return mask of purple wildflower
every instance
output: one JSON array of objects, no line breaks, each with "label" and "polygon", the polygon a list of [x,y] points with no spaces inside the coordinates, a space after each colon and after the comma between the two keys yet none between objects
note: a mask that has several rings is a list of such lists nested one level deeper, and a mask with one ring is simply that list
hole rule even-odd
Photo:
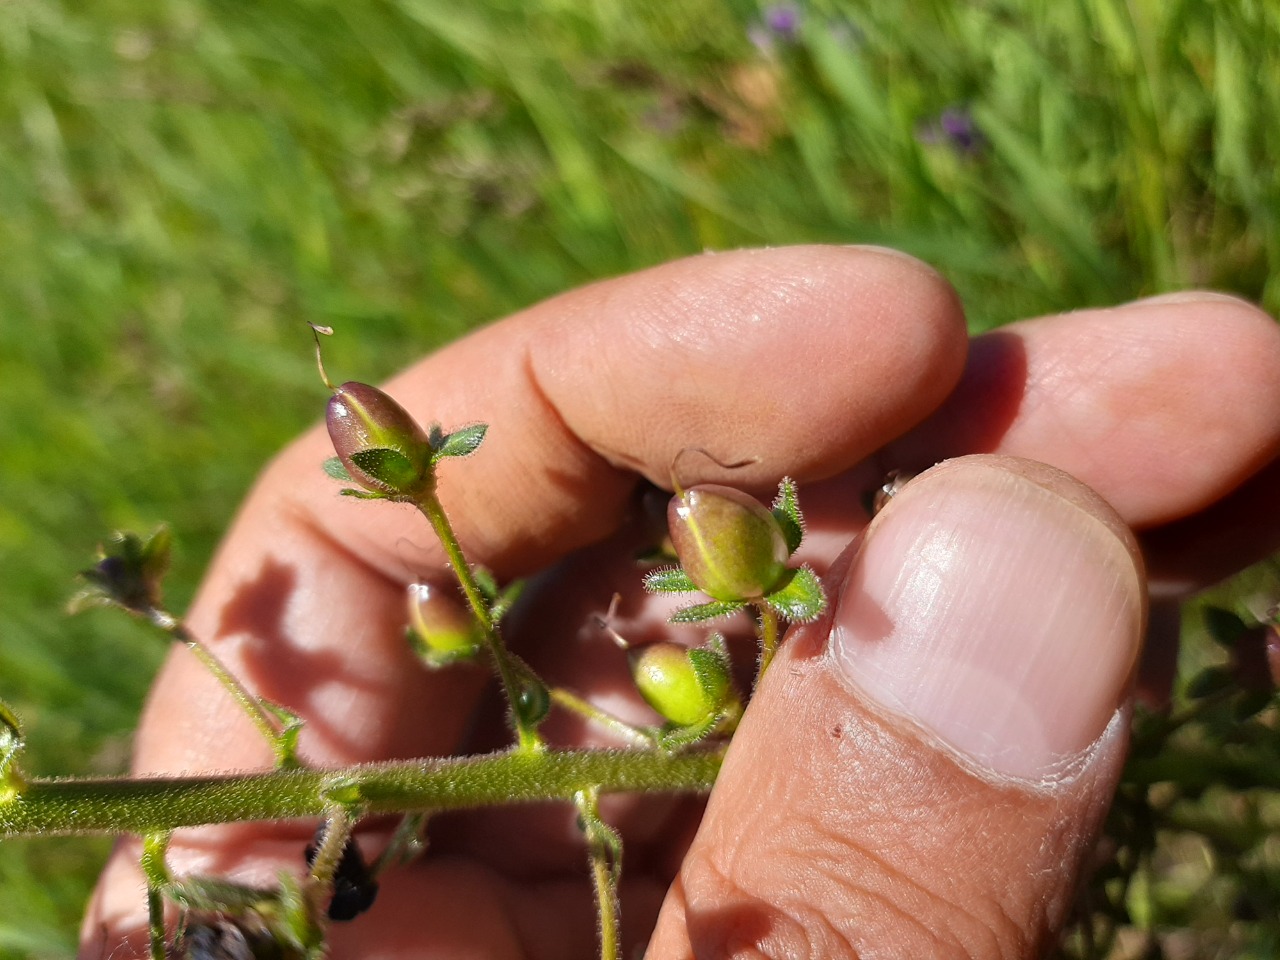
[{"label": "purple wildflower", "polygon": [[788,4],[779,4],[767,8],[764,14],[764,23],[767,28],[780,39],[791,41],[796,38],[800,23],[800,12],[795,6]]},{"label": "purple wildflower", "polygon": [[984,139],[968,108],[963,106],[952,106],[943,110],[936,119],[923,125],[918,129],[917,137],[920,142],[927,144],[944,144],[950,147],[956,152],[963,155],[974,155],[981,151],[984,144]]},{"label": "purple wildflower", "polygon": [[765,9],[761,20],[748,27],[748,37],[761,53],[771,56],[777,43],[790,44],[798,40],[801,21],[801,14],[798,7],[788,2],[769,6]]}]

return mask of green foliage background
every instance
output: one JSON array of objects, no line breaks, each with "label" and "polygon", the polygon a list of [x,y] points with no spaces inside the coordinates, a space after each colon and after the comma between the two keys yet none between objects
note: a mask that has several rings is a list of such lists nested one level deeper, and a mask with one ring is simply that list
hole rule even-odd
[{"label": "green foliage background", "polygon": [[[182,544],[171,592],[183,603],[240,497],[269,455],[320,413],[304,319],[338,325],[329,366],[375,380],[473,326],[572,285],[707,249],[804,241],[893,244],[933,262],[961,289],[975,330],[1027,315],[1205,284],[1280,307],[1280,5],[1263,0],[890,0],[875,5],[816,0],[801,7],[800,34],[763,52],[748,38],[763,9],[745,0],[658,2],[543,0],[277,0],[10,0],[0,5],[0,691],[28,723],[31,765],[38,774],[120,771],[143,691],[163,651],[151,637],[105,614],[67,621],[58,614],[96,540],[109,530],[171,522]],[[5,844],[0,851],[0,956],[69,957],[81,901],[106,847],[100,840]],[[945,108],[969,109],[983,139],[973,153],[919,135]]]}]

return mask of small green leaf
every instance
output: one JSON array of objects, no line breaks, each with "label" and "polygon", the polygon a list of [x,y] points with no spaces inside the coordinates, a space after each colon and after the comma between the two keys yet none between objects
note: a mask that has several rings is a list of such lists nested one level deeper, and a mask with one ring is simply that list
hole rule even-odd
[{"label": "small green leaf", "polygon": [[1232,649],[1249,628],[1239,616],[1232,612],[1222,608],[1211,606],[1205,606],[1203,613],[1206,628],[1213,640],[1224,648]]},{"label": "small green leaf", "polygon": [[506,586],[492,602],[489,611],[491,619],[496,622],[502,619],[518,601],[524,590],[527,581],[521,580],[516,580]]},{"label": "small green leaf", "polygon": [[1233,684],[1233,678],[1229,669],[1222,667],[1208,667],[1192,677],[1186,686],[1186,695],[1192,699],[1200,699],[1225,690]]},{"label": "small green leaf", "polygon": [[745,608],[745,601],[725,601],[717,600],[706,603],[689,606],[678,610],[667,621],[674,624],[683,623],[698,623],[729,616]]},{"label": "small green leaf", "polygon": [[764,602],[786,620],[795,623],[807,623],[816,620],[822,613],[826,606],[826,598],[819,579],[811,569],[805,566],[794,571],[783,587],[765,596]]},{"label": "small green leaf", "polygon": [[796,483],[789,478],[783,478],[779,485],[777,496],[772,505],[772,512],[781,527],[788,549],[788,555],[794,554],[803,539],[804,531],[804,520],[799,508]]},{"label": "small green leaf", "polygon": [[1252,718],[1268,707],[1275,699],[1275,691],[1245,691],[1232,702],[1232,716],[1238,722],[1243,722]]},{"label": "small green leaf", "polygon": [[363,500],[381,500],[392,499],[391,495],[375,491],[370,491],[353,488],[345,488],[340,491],[340,495]]},{"label": "small green leaf", "polygon": [[444,457],[462,457],[470,455],[481,445],[487,430],[487,424],[473,424],[459,429],[441,437],[437,443],[434,430],[431,439],[434,452],[433,459],[437,460]]},{"label": "small green leaf", "polygon": [[491,602],[497,599],[500,591],[498,584],[491,571],[483,567],[477,566],[472,568],[472,574],[484,597]]},{"label": "small green leaf", "polygon": [[323,464],[323,470],[331,478],[344,482],[355,482],[346,469],[339,457],[334,456],[325,460]]},{"label": "small green leaf", "polygon": [[411,489],[419,478],[419,472],[412,461],[400,451],[390,448],[371,448],[354,452],[351,456],[352,462],[363,472],[393,490],[399,491]]},{"label": "small green leaf", "polygon": [[698,591],[698,587],[680,567],[663,567],[648,572],[644,577],[644,588],[651,593],[677,593]]},{"label": "small green leaf", "polygon": [[259,698],[258,702],[266,712],[280,722],[281,730],[276,734],[274,746],[277,768],[288,769],[298,765],[296,752],[299,735],[305,724],[305,720],[300,715],[281,705],[265,698]]},{"label": "small green leaf", "polygon": [[275,899],[276,893],[269,889],[240,884],[218,877],[195,875],[172,880],[166,884],[164,892],[167,898],[184,909],[198,911],[240,913]]}]

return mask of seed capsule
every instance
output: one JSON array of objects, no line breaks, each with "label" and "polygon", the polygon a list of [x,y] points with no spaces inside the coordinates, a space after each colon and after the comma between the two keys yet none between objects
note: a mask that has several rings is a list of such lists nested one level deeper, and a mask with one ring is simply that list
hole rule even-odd
[{"label": "seed capsule", "polygon": [[722,710],[733,695],[727,667],[723,660],[707,650],[692,650],[670,642],[660,642],[631,650],[629,656],[632,675],[638,690],[649,705],[666,719],[680,726],[692,726],[709,720]]},{"label": "seed capsule", "polygon": [[428,489],[433,481],[431,445],[425,432],[406,410],[384,392],[367,384],[351,381],[340,385],[328,402],[326,423],[335,451],[352,479],[367,490],[394,496],[412,496]]},{"label": "seed capsule", "polygon": [[785,571],[789,554],[784,534],[775,516],[758,501],[736,489],[718,485],[698,485],[672,500],[667,511],[671,542],[686,574],[703,591],[715,599],[725,601],[757,600],[773,589]]},{"label": "seed capsule", "polygon": [[429,666],[436,667],[449,663],[474,657],[482,647],[483,640],[480,627],[475,618],[455,597],[437,587],[424,583],[416,583],[408,586],[408,635],[415,650]]}]

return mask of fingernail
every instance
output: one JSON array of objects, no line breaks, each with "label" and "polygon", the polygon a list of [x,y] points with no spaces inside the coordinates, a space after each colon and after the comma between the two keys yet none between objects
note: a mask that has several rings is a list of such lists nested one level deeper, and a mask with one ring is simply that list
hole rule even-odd
[{"label": "fingernail", "polygon": [[1201,290],[1184,290],[1155,295],[1135,301],[1130,306],[1186,304],[1203,303],[1207,304],[1216,303],[1231,303],[1242,304],[1246,302],[1242,298],[1228,294],[1213,291]]},{"label": "fingernail", "polygon": [[1058,773],[1104,732],[1124,697],[1138,651],[1144,614],[1139,572],[1128,547],[1102,514],[1110,509],[1066,475],[1035,464],[1025,473],[985,458],[966,458],[933,468],[907,485],[872,523],[839,597],[831,638],[831,655],[855,687],[878,703],[924,728],[975,764],[1001,776],[1040,780]]}]

